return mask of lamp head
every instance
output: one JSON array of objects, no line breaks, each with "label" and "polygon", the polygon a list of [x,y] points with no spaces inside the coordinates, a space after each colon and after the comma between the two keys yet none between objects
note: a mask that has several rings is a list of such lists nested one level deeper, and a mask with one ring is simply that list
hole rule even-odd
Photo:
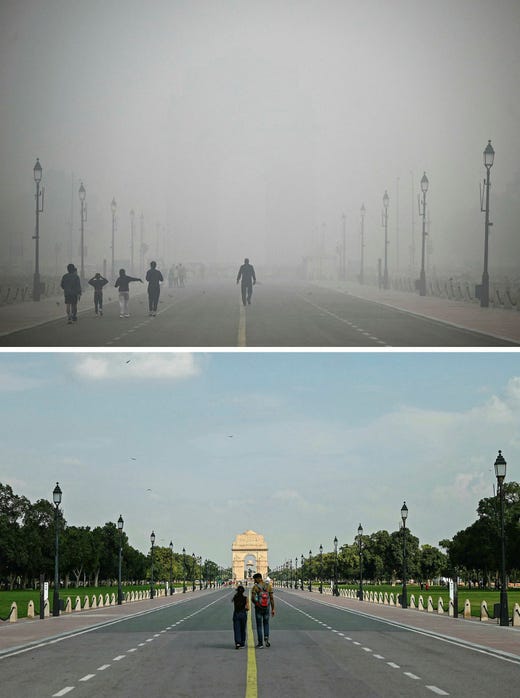
[{"label": "lamp head", "polygon": [[428,191],[429,183],[429,181],[425,173],[424,173],[420,183],[422,193],[426,193]]},{"label": "lamp head", "polygon": [[53,491],[53,502],[56,507],[60,505],[62,498],[62,492],[59,486],[59,483],[57,482],[55,487]]},{"label": "lamp head", "polygon": [[113,215],[114,213],[115,215],[117,206],[116,201],[114,196],[111,203],[111,209]]},{"label": "lamp head", "polygon": [[499,449],[498,454],[494,464],[495,472],[497,479],[500,483],[504,480],[506,473],[506,467],[507,463],[502,455],[502,453]]},{"label": "lamp head", "polygon": [[408,516],[408,509],[406,503],[405,501],[401,509],[401,517],[404,525]]},{"label": "lamp head", "polygon": [[358,536],[360,536],[360,538],[363,534],[363,528],[361,524],[361,522],[358,527]]},{"label": "lamp head", "polygon": [[484,156],[484,164],[486,168],[490,168],[493,165],[495,152],[491,144],[491,140],[489,140],[483,154]]},{"label": "lamp head", "polygon": [[79,190],[79,197],[81,202],[84,202],[86,195],[86,191],[82,182],[81,182]]},{"label": "lamp head", "polygon": [[154,532],[153,530],[150,536],[150,539],[152,546],[154,545],[156,537]]},{"label": "lamp head", "polygon": [[37,157],[36,163],[33,169],[34,179],[34,181],[38,183],[41,181],[42,175],[42,168],[38,158]]},{"label": "lamp head", "polygon": [[117,523],[118,530],[121,532],[123,530],[124,522],[124,521],[121,514],[120,516]]},{"label": "lamp head", "polygon": [[386,189],[383,198],[383,204],[386,210],[388,208],[389,202],[389,197],[387,192]]}]

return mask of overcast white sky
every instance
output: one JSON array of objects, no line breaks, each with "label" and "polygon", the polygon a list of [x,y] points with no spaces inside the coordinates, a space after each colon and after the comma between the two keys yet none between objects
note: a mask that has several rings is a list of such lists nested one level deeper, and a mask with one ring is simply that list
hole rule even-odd
[{"label": "overcast white sky", "polygon": [[131,545],[146,552],[152,528],[159,544],[187,550],[225,565],[230,564],[232,543],[236,535],[250,528],[266,536],[271,566],[322,546],[332,551],[334,535],[341,543],[352,543],[360,521],[366,533],[397,530],[403,499],[409,507],[408,525],[421,542],[435,545],[474,522],[479,499],[492,494],[495,481],[493,465],[499,448],[508,462],[507,480],[520,481],[520,364],[518,353],[255,353],[0,353],[0,391],[2,402],[0,481],[32,500],[51,498],[56,480],[63,490],[63,512],[68,524],[96,526],[123,516]]},{"label": "overcast white sky", "polygon": [[[109,254],[112,196],[118,203],[117,259],[129,259],[129,210],[144,214],[148,254],[170,260],[238,261],[247,255],[257,264],[294,261],[321,248],[331,255],[340,239],[342,213],[347,217],[349,258],[359,258],[359,209],[366,204],[366,264],[374,268],[384,252],[380,205],[386,188],[390,197],[390,267],[407,270],[411,260],[411,210],[423,171],[430,178],[431,266],[457,268],[470,264],[482,271],[484,221],[479,202],[479,182],[484,175],[482,151],[491,138],[497,154],[492,176],[491,274],[518,269],[520,189],[520,5],[517,0],[439,0],[422,4],[409,0],[285,0],[125,0],[2,0],[0,18],[0,237],[13,262],[23,239],[25,257],[31,260],[34,219],[32,168],[38,155],[44,170],[46,209],[42,217],[41,253],[44,266],[54,266],[57,244],[60,265],[71,252],[77,263],[79,180],[85,183],[88,204],[87,263],[98,267]],[[419,219],[415,213],[415,267],[419,264]],[[69,225],[71,192],[74,203],[72,238]]]}]

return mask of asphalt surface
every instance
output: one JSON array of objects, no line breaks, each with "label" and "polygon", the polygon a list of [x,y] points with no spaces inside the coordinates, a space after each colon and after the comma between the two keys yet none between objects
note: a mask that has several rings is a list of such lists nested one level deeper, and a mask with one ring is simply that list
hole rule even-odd
[{"label": "asphalt surface", "polygon": [[519,630],[391,607],[382,607],[354,600],[291,590],[275,590],[276,616],[271,621],[271,648],[255,649],[251,624],[248,631],[248,647],[236,651],[231,627],[231,589],[198,592],[49,619],[0,626],[0,694],[5,698],[38,698],[59,696],[133,698],[163,696],[186,697],[225,696],[229,698],[310,697],[402,698],[432,695],[517,697],[520,674],[520,635]]},{"label": "asphalt surface", "polygon": [[[342,347],[365,348],[402,347],[518,347],[520,340],[520,314],[510,310],[508,315],[490,309],[487,315],[478,315],[473,319],[474,308],[460,304],[455,323],[451,319],[452,303],[422,298],[422,305],[417,306],[417,298],[412,296],[414,306],[398,305],[393,297],[377,296],[360,297],[346,290],[313,285],[256,284],[251,305],[244,307],[240,301],[238,288],[232,284],[208,283],[171,291],[163,288],[157,316],[149,318],[146,293],[130,295],[130,318],[120,318],[115,291],[110,290],[105,293],[104,317],[95,316],[88,293],[82,297],[78,322],[70,325],[65,321],[61,300],[50,301],[39,307],[25,303],[19,308],[0,309],[0,346],[9,347],[228,347],[285,347]],[[494,318],[506,318],[511,327],[489,326],[484,322],[493,313]],[[472,321],[465,325],[465,313]]]}]

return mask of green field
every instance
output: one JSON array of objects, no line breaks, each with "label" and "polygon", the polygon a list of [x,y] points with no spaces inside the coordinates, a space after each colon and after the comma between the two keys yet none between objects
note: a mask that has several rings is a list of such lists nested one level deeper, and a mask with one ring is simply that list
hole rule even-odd
[{"label": "green field", "polygon": [[[35,617],[39,616],[40,610],[40,597],[39,590],[20,590],[15,591],[0,591],[0,619],[4,620],[8,619],[12,602],[16,602],[18,609],[18,618],[23,618],[27,617],[27,610],[29,601],[33,601],[35,609]],[[65,602],[68,597],[71,597],[72,607],[74,608],[76,596],[79,596],[81,600],[81,605],[83,608],[85,595],[89,597],[89,603],[95,594],[97,600],[102,593],[104,599],[107,593],[111,596],[114,592],[117,600],[117,586],[107,586],[105,587],[93,587],[61,589],[59,596]],[[122,587],[124,593],[134,591],[134,592],[142,590],[147,591],[150,589],[150,585],[138,585],[134,586],[124,585]],[[53,590],[49,589],[49,600],[52,615],[53,594]],[[164,588],[164,585],[156,584],[155,589],[159,589]],[[182,590],[182,584],[173,586],[178,590]]]}]

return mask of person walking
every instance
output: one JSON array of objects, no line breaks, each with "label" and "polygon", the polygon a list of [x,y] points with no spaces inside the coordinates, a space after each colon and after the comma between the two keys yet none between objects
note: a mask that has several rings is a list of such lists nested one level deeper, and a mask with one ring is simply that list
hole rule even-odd
[{"label": "person walking", "polygon": [[245,646],[246,635],[247,612],[249,611],[249,602],[247,596],[245,596],[245,590],[243,586],[239,585],[236,590],[236,592],[232,599],[232,603],[234,604],[233,623],[235,646],[237,650]]},{"label": "person walking", "polygon": [[64,292],[64,299],[66,308],[68,325],[77,321],[77,305],[82,293],[81,284],[75,265],[71,263],[67,265],[67,273],[62,276],[61,283],[60,285]]},{"label": "person walking", "polygon": [[128,307],[129,295],[129,283],[136,281],[143,283],[141,278],[127,276],[125,269],[119,269],[119,276],[115,283],[115,287],[119,289],[120,318],[129,317]]},{"label": "person walking", "polygon": [[249,259],[245,257],[244,263],[240,268],[237,277],[236,283],[238,284],[241,279],[241,293],[243,305],[250,304],[253,291],[253,285],[256,284],[256,277],[254,267],[249,263]]},{"label": "person walking", "polygon": [[251,592],[251,599],[255,609],[255,615],[257,631],[257,643],[256,647],[259,649],[264,647],[264,641],[266,647],[270,647],[269,632],[269,615],[274,616],[275,612],[274,597],[272,585],[266,581],[264,582],[261,574],[257,573],[253,575],[254,583]]},{"label": "person walking", "polygon": [[157,312],[156,313],[160,294],[160,283],[164,281],[163,275],[156,267],[157,265],[155,261],[150,261],[150,268],[147,272],[146,277],[148,284],[149,312],[149,316],[156,316]]},{"label": "person walking", "polygon": [[103,316],[103,288],[108,282],[108,280],[102,276],[98,271],[88,282],[94,289],[94,300],[95,314],[99,316]]}]

